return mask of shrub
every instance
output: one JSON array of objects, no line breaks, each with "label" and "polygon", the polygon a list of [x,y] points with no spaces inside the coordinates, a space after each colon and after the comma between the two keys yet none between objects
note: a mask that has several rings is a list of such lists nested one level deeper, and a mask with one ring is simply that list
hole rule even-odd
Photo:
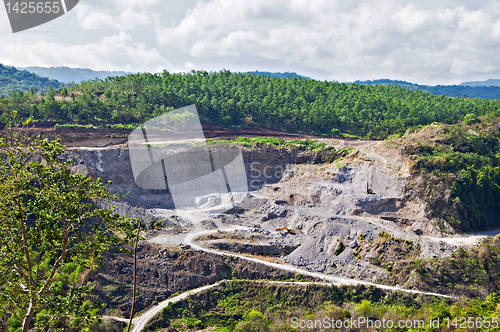
[{"label": "shrub", "polygon": [[470,114],[465,115],[463,121],[468,125],[470,125],[481,122],[477,115],[476,114],[472,114],[468,113]]}]

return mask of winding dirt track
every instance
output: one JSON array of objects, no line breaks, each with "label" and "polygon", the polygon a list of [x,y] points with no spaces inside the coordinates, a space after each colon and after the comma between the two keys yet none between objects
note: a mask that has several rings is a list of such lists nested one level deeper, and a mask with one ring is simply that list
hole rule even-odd
[{"label": "winding dirt track", "polygon": [[[217,286],[225,282],[230,282],[230,280],[222,280],[216,283],[191,290],[185,292],[175,297],[166,300],[160,303],[146,311],[139,316],[133,319],[133,325],[132,332],[138,332],[143,331],[147,324],[152,318],[158,314],[165,308],[170,304],[173,304],[181,301],[187,298],[192,295],[200,293]],[[307,282],[292,282],[270,281],[254,281],[255,283],[272,284],[283,284],[306,285],[317,285],[332,286],[335,284],[329,283]],[[101,317],[107,320],[114,320],[126,323],[128,323],[129,319],[122,318],[118,317],[106,316]]]},{"label": "winding dirt track", "polygon": [[[288,264],[279,264],[265,261],[232,253],[228,253],[202,247],[195,242],[195,239],[200,236],[216,232],[216,230],[206,230],[202,228],[201,223],[204,219],[204,213],[210,210],[193,209],[191,210],[177,210],[177,214],[194,225],[194,229],[184,237],[184,242],[189,245],[194,249],[214,254],[232,257],[236,257],[257,263],[266,265],[270,267],[313,277],[320,279],[325,280],[325,283],[313,283],[315,284],[336,285],[362,285],[373,286],[382,289],[393,291],[398,291],[415,294],[420,294],[450,298],[454,297],[436,293],[404,289],[396,287],[372,283],[354,279],[340,277],[304,270]],[[207,290],[219,285],[225,281],[220,282],[185,292],[180,295],[162,302],[146,311],[139,316],[133,319],[134,327],[131,332],[138,332],[142,331],[150,320],[162,310],[170,304],[178,302],[193,294],[196,294]],[[346,145],[360,150],[373,159],[379,165],[378,169],[389,169],[387,159],[376,152],[376,147],[382,142],[370,141],[341,143]],[[430,238],[428,239],[444,241],[457,244],[463,241],[470,243],[477,241],[479,237],[475,236],[442,239],[444,238]],[[239,229],[248,229],[240,226],[220,228],[220,230],[233,231]],[[105,318],[128,322],[127,319],[112,317],[103,317]],[[288,282],[280,282],[264,281],[267,283],[278,283],[285,284]],[[292,284],[314,284],[309,283],[292,282]],[[493,234],[481,234],[481,236],[495,235]],[[224,208],[224,206],[218,206],[217,209]],[[395,171],[401,174],[405,172]],[[378,178],[380,174],[376,174]]]},{"label": "winding dirt track", "polygon": [[[452,298],[451,296],[435,293],[425,292],[413,290],[403,289],[396,287],[362,281],[354,279],[333,276],[326,274],[304,270],[291,265],[274,263],[261,260],[237,254],[222,252],[217,250],[204,248],[196,244],[194,240],[199,236],[207,234],[214,233],[214,229],[209,231],[201,229],[201,220],[196,216],[200,211],[195,210],[193,211],[183,211],[179,214],[184,218],[188,219],[195,225],[195,229],[186,236],[185,243],[189,245],[194,249],[225,256],[236,257],[275,268],[299,274],[306,275],[324,280],[335,285],[361,285],[374,286],[378,288],[395,291],[399,291],[416,294],[421,294]],[[227,231],[238,229],[233,227],[232,228],[223,229]],[[247,229],[242,227],[239,229]]]},{"label": "winding dirt track", "polygon": [[[266,265],[278,269],[309,276],[324,280],[324,283],[304,282],[292,282],[262,281],[266,283],[307,285],[309,284],[338,285],[362,285],[373,286],[382,289],[394,291],[400,291],[415,294],[421,294],[448,298],[452,298],[451,296],[435,293],[404,289],[397,287],[371,283],[353,279],[332,276],[326,274],[307,271],[288,264],[278,264],[236,254],[228,253],[202,247],[195,243],[195,239],[200,236],[216,232],[216,230],[203,230],[200,223],[203,219],[203,210],[177,210],[178,215],[185,219],[190,221],[194,226],[194,230],[186,235],[184,242],[189,245],[194,249],[214,254],[232,257],[236,257],[257,263]],[[143,330],[151,319],[169,305],[183,300],[189,296],[195,294],[205,291],[219,285],[225,281],[221,281],[214,284],[206,286],[185,292],[173,298],[164,301],[144,312],[133,320],[134,327],[131,332],[139,332]],[[112,319],[128,323],[128,320],[123,318],[105,316],[104,319]],[[222,229],[225,231],[231,231],[239,229],[248,229],[240,226],[241,227],[229,227]]]}]

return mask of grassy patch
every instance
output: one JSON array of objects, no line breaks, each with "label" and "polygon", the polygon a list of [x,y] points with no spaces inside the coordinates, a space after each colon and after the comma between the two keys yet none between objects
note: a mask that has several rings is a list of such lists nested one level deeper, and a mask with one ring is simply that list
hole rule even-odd
[{"label": "grassy patch", "polygon": [[[165,309],[150,322],[145,331],[158,331],[163,328],[174,327],[180,331],[212,328],[216,331],[238,332],[245,331],[273,332],[282,331],[293,331],[291,317],[298,317],[305,320],[321,320],[325,317],[338,320],[362,317],[371,317],[375,319],[408,320],[424,320],[427,328],[429,319],[435,320],[439,317],[442,323],[447,317],[451,321],[456,317],[496,317],[500,308],[500,295],[492,294],[484,300],[477,299],[453,302],[452,300],[397,292],[390,292],[372,287],[358,286],[289,285],[267,284],[259,282],[231,281],[200,294],[193,295],[190,299],[170,306]],[[428,329],[421,328],[413,331],[428,331]],[[387,331],[401,331],[395,329]]]},{"label": "grassy patch", "polygon": [[101,125],[85,124],[68,123],[60,124],[58,123],[54,126],[57,128],[83,129],[88,129],[105,128],[116,129],[133,130],[135,129],[140,125],[136,124],[99,124]]}]

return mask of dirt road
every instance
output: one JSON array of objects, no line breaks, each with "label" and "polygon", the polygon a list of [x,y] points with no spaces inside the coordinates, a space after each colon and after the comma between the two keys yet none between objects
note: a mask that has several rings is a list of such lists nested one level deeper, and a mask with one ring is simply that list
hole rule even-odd
[{"label": "dirt road", "polygon": [[[187,291],[175,297],[166,300],[156,305],[132,320],[133,327],[131,331],[134,332],[141,332],[147,326],[148,322],[169,305],[182,301],[192,295],[200,293],[215,287],[225,282],[230,282],[230,280],[223,280],[213,284]],[[332,286],[337,284],[329,282],[328,283],[314,282],[292,282],[270,281],[254,281],[255,283],[272,284],[278,284],[309,285],[315,285]],[[128,324],[129,320],[120,317],[104,316],[103,319],[120,321]],[[425,293],[423,294],[442,296],[437,294],[429,293]],[[409,291],[413,293],[420,293],[415,291]],[[262,261],[254,260],[260,263]],[[385,289],[391,289],[390,287]],[[397,290],[401,290],[396,288],[395,288]]]},{"label": "dirt road", "polygon": [[500,233],[500,229],[495,229],[497,230],[493,230],[487,231],[474,233],[474,234],[464,236],[442,237],[434,237],[424,236],[424,238],[435,241],[441,241],[461,247],[468,246],[472,246],[477,244],[481,240],[487,237],[491,237],[495,236]]},{"label": "dirt road", "polygon": [[[430,295],[451,298],[451,296],[441,294],[425,292],[413,290],[403,289],[396,287],[372,283],[354,279],[332,276],[332,275],[304,270],[291,265],[274,263],[261,260],[232,253],[228,253],[202,247],[196,244],[195,240],[197,237],[216,232],[213,230],[203,230],[201,227],[200,210],[194,210],[194,213],[184,209],[180,215],[185,218],[191,221],[195,227],[193,231],[187,234],[184,242],[189,245],[194,249],[225,256],[236,257],[261,264],[299,274],[306,275],[324,280],[336,285],[361,285],[374,286],[381,289],[396,291],[400,291],[409,293]],[[223,230],[232,231],[238,229],[247,229],[243,227],[229,227]]]},{"label": "dirt road", "polygon": [[[200,236],[216,232],[218,230],[207,230],[202,228],[203,215],[206,211],[199,209],[192,210],[176,210],[179,216],[193,224],[193,230],[186,234],[183,242],[195,250],[199,250],[214,254],[232,257],[236,257],[275,268],[324,280],[324,283],[302,282],[293,282],[261,281],[266,283],[306,285],[310,284],[337,285],[359,285],[374,286],[378,288],[393,291],[400,291],[415,294],[422,294],[450,298],[451,296],[440,294],[410,290],[352,279],[334,276],[321,273],[307,271],[288,264],[279,264],[265,261],[237,254],[222,252],[217,250],[209,249],[199,246],[194,240]],[[171,303],[176,303],[185,299],[191,295],[199,293],[220,285],[224,281],[185,292],[173,298],[164,301],[144,312],[133,320],[133,327],[132,332],[138,332],[142,331],[150,320],[159,313]],[[240,226],[229,226],[227,227],[219,228],[219,230],[230,231],[238,230],[247,228]],[[102,317],[108,319],[113,319],[124,322],[128,322],[127,319],[116,317]],[[215,208],[220,209],[221,205]],[[214,211],[214,207],[210,211]]]},{"label": "dirt road", "polygon": [[[181,301],[187,298],[192,295],[200,293],[217,286],[226,282],[230,282],[230,280],[222,280],[216,283],[191,290],[185,292],[177,296],[170,299],[165,300],[139,315],[138,317],[134,318],[132,322],[133,324],[132,332],[138,332],[142,331],[150,320],[164,309],[170,304],[173,304]],[[296,285],[301,285],[305,286],[310,285],[314,285],[333,286],[332,283],[304,282],[292,282],[270,281],[257,280],[252,282],[257,283],[267,284]],[[129,319],[118,317],[108,316],[104,316],[101,318],[108,320],[114,320],[126,323],[128,323]]]},{"label": "dirt road", "polygon": [[[248,227],[229,225],[221,225],[216,229],[205,229],[202,222],[207,218],[209,214],[220,213],[231,208],[233,203],[229,203],[206,209],[202,209],[176,210],[176,214],[187,224],[193,225],[191,231],[183,235],[180,239],[184,244],[189,245],[193,249],[224,256],[235,257],[285,271],[317,278],[325,281],[324,284],[333,285],[361,285],[372,286],[391,291],[397,291],[415,294],[420,294],[450,298],[451,296],[440,294],[407,289],[379,284],[317,272],[313,272],[287,264],[280,264],[261,260],[234,253],[223,252],[218,250],[210,249],[200,246],[195,240],[200,236],[217,232],[217,230],[230,232],[237,230],[248,230]],[[389,195],[395,195],[390,188],[384,185],[384,176],[383,172],[393,171],[403,175],[402,171],[398,169],[391,169],[388,164],[392,161],[377,152],[377,146],[382,142],[370,141],[365,141],[361,142],[343,142],[340,144],[358,149],[377,165],[377,170],[375,174],[372,185],[379,193]],[[164,301],[144,312],[133,320],[134,327],[132,331],[137,332],[142,331],[151,319],[171,303],[175,303],[185,299],[190,295],[199,293],[220,285],[222,281],[217,283],[188,291],[178,296]],[[351,216],[351,218],[362,219],[366,222],[378,222],[372,218]],[[387,225],[380,223],[380,227],[387,227]],[[122,321],[127,321],[119,318],[112,318]],[[296,283],[295,284],[307,284],[309,283]],[[254,195],[259,196],[255,192]]]}]

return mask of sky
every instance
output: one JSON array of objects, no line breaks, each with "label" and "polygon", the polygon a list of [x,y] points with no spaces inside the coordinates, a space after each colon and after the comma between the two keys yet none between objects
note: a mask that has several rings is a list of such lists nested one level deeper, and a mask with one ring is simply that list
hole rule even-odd
[{"label": "sky", "polygon": [[316,79],[345,82],[386,78],[404,80],[421,84],[457,84],[464,81],[482,80],[500,77],[500,2],[493,0],[474,1],[424,0],[415,1],[397,0],[200,0],[81,0],[74,9],[58,19],[24,32],[12,34],[5,7],[0,8],[0,63],[17,67],[36,66],[63,66],[101,70],[123,70],[131,72],[156,72],[160,71],[179,72],[195,70],[217,71],[225,69],[237,72],[255,71],[294,72]]}]

